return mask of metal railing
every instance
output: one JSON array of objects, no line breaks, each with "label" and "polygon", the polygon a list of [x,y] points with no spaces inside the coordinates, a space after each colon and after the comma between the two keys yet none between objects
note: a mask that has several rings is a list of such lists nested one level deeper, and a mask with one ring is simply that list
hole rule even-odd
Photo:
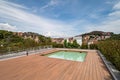
[{"label": "metal railing", "polygon": [[112,66],[109,65],[107,60],[106,59],[98,49],[97,52],[106,66],[109,72],[113,78],[113,80],[119,80],[116,76],[114,72],[112,70]]},{"label": "metal railing", "polygon": [[44,46],[40,46],[26,49],[19,50],[19,49],[15,51],[7,51],[6,53],[0,54],[0,59],[3,59],[13,57],[26,55],[27,51],[29,55],[30,54],[36,54],[41,52],[42,51],[46,50],[47,49],[51,49],[52,47],[52,45],[48,45]]}]

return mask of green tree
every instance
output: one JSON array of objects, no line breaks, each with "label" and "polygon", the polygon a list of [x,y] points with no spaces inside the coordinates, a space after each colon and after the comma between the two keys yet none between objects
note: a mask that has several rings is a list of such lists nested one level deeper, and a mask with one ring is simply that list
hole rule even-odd
[{"label": "green tree", "polygon": [[52,45],[54,48],[63,48],[63,44],[58,44],[55,42],[53,42]]},{"label": "green tree", "polygon": [[88,45],[86,44],[82,44],[81,49],[88,49]]},{"label": "green tree", "polygon": [[73,46],[73,48],[79,48],[80,45],[78,44],[76,40],[74,40],[72,44]]},{"label": "green tree", "polygon": [[68,44],[66,38],[64,41],[64,47],[67,48],[68,48]]},{"label": "green tree", "polygon": [[106,58],[114,64],[119,71],[120,69],[120,47],[119,43],[120,45],[120,40],[116,40],[112,39],[114,40],[110,39],[109,40],[101,41],[99,41],[98,45],[97,43],[98,48],[103,54]]},{"label": "green tree", "polygon": [[73,48],[72,45],[72,43],[68,42],[67,44],[67,48]]},{"label": "green tree", "polygon": [[97,44],[90,44],[90,49],[97,49]]},{"label": "green tree", "polygon": [[[46,37],[38,34],[37,33],[27,32],[24,33],[23,36],[18,36],[18,35],[13,33],[13,32],[2,30],[0,30],[0,53],[4,53],[8,51],[8,49],[11,51],[15,51],[22,50],[24,48],[25,49],[39,46],[44,45],[50,45],[52,42],[50,37]],[[28,37],[30,36],[34,39],[26,38],[28,39],[24,39],[24,36],[29,36]],[[37,36],[39,38],[38,42],[34,42],[36,41],[34,40]]]}]

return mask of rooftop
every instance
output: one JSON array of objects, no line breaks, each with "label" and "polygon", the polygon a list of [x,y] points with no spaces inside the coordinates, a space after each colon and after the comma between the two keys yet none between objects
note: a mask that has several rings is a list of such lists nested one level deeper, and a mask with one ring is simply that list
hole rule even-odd
[{"label": "rooftop", "polygon": [[[71,61],[59,59],[44,57],[46,56],[40,56],[39,54],[27,56],[22,57],[18,58],[12,59],[1,61],[0,62],[0,76],[1,80],[112,80],[112,78],[110,74],[102,60],[95,50],[87,50],[88,53],[87,54],[86,58],[84,62]],[[48,51],[44,52],[44,54],[56,51],[57,50],[50,50],[52,51]],[[75,49],[75,51],[80,51],[76,49]],[[84,50],[79,50],[82,51]]]}]

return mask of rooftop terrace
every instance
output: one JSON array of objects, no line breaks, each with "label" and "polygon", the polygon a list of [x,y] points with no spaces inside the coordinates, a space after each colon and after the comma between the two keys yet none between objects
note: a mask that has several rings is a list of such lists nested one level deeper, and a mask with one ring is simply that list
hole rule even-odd
[{"label": "rooftop terrace", "polygon": [[[1,61],[0,62],[0,80],[112,80],[112,78],[110,74],[102,60],[95,50],[87,50],[88,53],[87,54],[86,58],[84,62],[71,61],[59,59],[44,57],[46,56],[40,56],[40,54],[35,54],[27,56],[17,58]],[[55,49],[44,52],[44,54],[56,51]],[[80,50],[75,50],[78,51]],[[56,49],[58,50],[60,49]]]}]

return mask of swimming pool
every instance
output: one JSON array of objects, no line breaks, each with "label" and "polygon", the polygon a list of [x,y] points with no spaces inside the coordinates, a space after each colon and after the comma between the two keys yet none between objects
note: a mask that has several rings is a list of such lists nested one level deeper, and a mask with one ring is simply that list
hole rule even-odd
[{"label": "swimming pool", "polygon": [[66,51],[60,51],[56,52],[44,55],[45,56],[52,58],[64,59],[67,60],[78,61],[83,62],[84,61],[87,54],[84,52],[80,52]]}]

